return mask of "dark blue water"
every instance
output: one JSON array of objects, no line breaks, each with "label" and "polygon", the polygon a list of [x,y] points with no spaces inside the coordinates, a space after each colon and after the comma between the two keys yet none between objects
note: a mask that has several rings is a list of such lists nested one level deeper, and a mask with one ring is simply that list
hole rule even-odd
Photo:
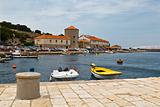
[{"label": "dark blue water", "polygon": [[[16,72],[25,72],[29,71],[29,69],[34,67],[35,71],[40,72],[41,74],[41,81],[49,81],[49,77],[52,70],[55,69],[59,69],[57,68],[61,66],[64,67],[76,66],[79,70],[80,76],[76,79],[79,80],[85,80],[96,79],[91,76],[90,70],[90,66],[88,66],[92,63],[94,63],[98,66],[100,66],[104,67],[123,72],[123,74],[117,78],[138,78],[155,77],[159,77],[160,75],[160,53],[119,53],[115,54],[110,54],[90,55],[85,55],[87,56],[81,55],[66,55],[62,56],[58,55],[44,56],[40,56],[40,59],[15,59],[10,61],[6,63],[1,63],[0,66],[0,83],[12,83],[16,81],[15,76]],[[124,64],[122,65],[117,65],[116,60],[117,59],[118,59],[120,58],[124,59]],[[17,69],[13,71],[12,67],[13,63],[17,65]]]}]

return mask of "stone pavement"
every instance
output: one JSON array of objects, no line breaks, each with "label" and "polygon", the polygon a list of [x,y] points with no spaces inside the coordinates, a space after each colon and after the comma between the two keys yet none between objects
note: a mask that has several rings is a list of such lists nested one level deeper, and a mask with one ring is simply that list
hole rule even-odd
[{"label": "stone pavement", "polygon": [[76,81],[60,82],[56,82],[48,83],[50,82],[41,83],[41,98],[30,100],[20,100],[16,99],[16,84],[0,84],[0,107],[160,107],[160,78],[146,78],[142,79],[125,79],[107,80],[103,80],[81,81]]}]

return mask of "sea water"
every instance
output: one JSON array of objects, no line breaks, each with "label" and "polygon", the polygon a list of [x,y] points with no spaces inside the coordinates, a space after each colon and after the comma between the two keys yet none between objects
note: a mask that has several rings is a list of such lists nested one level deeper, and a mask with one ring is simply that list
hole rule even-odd
[{"label": "sea water", "polygon": [[[160,53],[158,52],[146,52],[142,53],[125,53],[105,54],[100,54],[96,55],[92,54],[82,55],[45,55],[39,56],[39,59],[20,58],[14,59],[5,63],[1,63],[0,66],[0,83],[14,83],[16,80],[15,74],[19,72],[29,72],[30,68],[34,68],[34,71],[41,73],[41,81],[45,81],[45,82],[49,81],[50,73],[51,75],[52,70],[57,69],[60,67],[64,68],[67,67],[75,67],[77,68],[80,75],[79,76],[76,80],[89,80],[96,79],[91,75],[90,70],[90,63],[94,63],[98,66],[99,66],[122,72],[123,74],[117,77],[118,79],[121,78],[140,78],[155,77],[159,77],[160,75]],[[117,58],[118,60],[119,58],[124,60],[124,62],[121,66],[116,63]],[[12,66],[13,64],[17,64],[17,68],[13,70]]]}]

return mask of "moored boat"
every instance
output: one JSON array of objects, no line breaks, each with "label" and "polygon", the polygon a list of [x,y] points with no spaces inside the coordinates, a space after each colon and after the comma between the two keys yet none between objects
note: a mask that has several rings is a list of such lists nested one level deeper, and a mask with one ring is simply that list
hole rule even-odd
[{"label": "moored boat", "polygon": [[113,76],[111,77],[117,76],[122,74],[122,72],[120,72],[109,69],[101,67],[96,67],[96,65],[95,64],[91,64],[91,70],[90,70],[93,75],[97,78],[107,78],[111,76]]},{"label": "moored boat", "polygon": [[19,50],[14,50],[16,51],[12,52],[12,55],[15,56],[20,56],[21,55],[21,51]]},{"label": "moored boat", "polygon": [[38,56],[11,56],[14,58],[38,58]]},{"label": "moored boat", "polygon": [[115,53],[112,51],[105,51],[105,53],[111,54]]},{"label": "moored boat", "polygon": [[117,64],[123,64],[124,61],[121,59],[119,59],[115,62],[117,62]]},{"label": "moored boat", "polygon": [[28,54],[23,54],[25,53],[21,52],[21,50],[14,50],[16,51],[12,52],[12,58],[38,58],[38,55],[33,54],[35,55],[30,54],[32,55]]},{"label": "moored boat", "polygon": [[4,58],[0,58],[0,63],[5,63],[6,59]]},{"label": "moored boat", "polygon": [[79,76],[79,74],[76,70],[72,69],[68,69],[62,70],[58,69],[60,70],[53,70],[53,71],[50,76],[50,81],[53,81],[55,79],[74,79]]}]

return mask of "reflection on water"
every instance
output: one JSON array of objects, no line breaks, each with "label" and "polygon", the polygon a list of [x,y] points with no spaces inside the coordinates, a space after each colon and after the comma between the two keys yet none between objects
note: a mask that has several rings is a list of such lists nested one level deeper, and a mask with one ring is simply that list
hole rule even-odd
[{"label": "reflection on water", "polygon": [[[75,67],[79,70],[80,76],[76,79],[79,80],[85,80],[96,79],[91,75],[90,70],[90,65],[91,63],[95,63],[96,65],[104,67],[123,72],[123,74],[117,78],[134,78],[151,77],[160,76],[160,53],[126,53],[124,54],[109,54],[89,55],[65,55],[61,56],[57,55],[45,56],[40,56],[40,59],[15,59],[7,63],[1,63],[0,66],[0,83],[11,83],[16,81],[15,77],[15,73],[20,72],[28,72],[32,67],[36,71],[41,73],[41,81],[49,81],[49,77],[52,70],[57,69],[61,66],[61,67],[65,68],[66,67]],[[124,60],[124,64],[122,65],[117,65],[116,60],[120,58]],[[16,69],[13,69],[12,66],[14,64],[18,65]]]},{"label": "reflection on water", "polygon": [[78,61],[78,57],[68,56],[69,57],[64,57],[64,62],[74,62]]}]

